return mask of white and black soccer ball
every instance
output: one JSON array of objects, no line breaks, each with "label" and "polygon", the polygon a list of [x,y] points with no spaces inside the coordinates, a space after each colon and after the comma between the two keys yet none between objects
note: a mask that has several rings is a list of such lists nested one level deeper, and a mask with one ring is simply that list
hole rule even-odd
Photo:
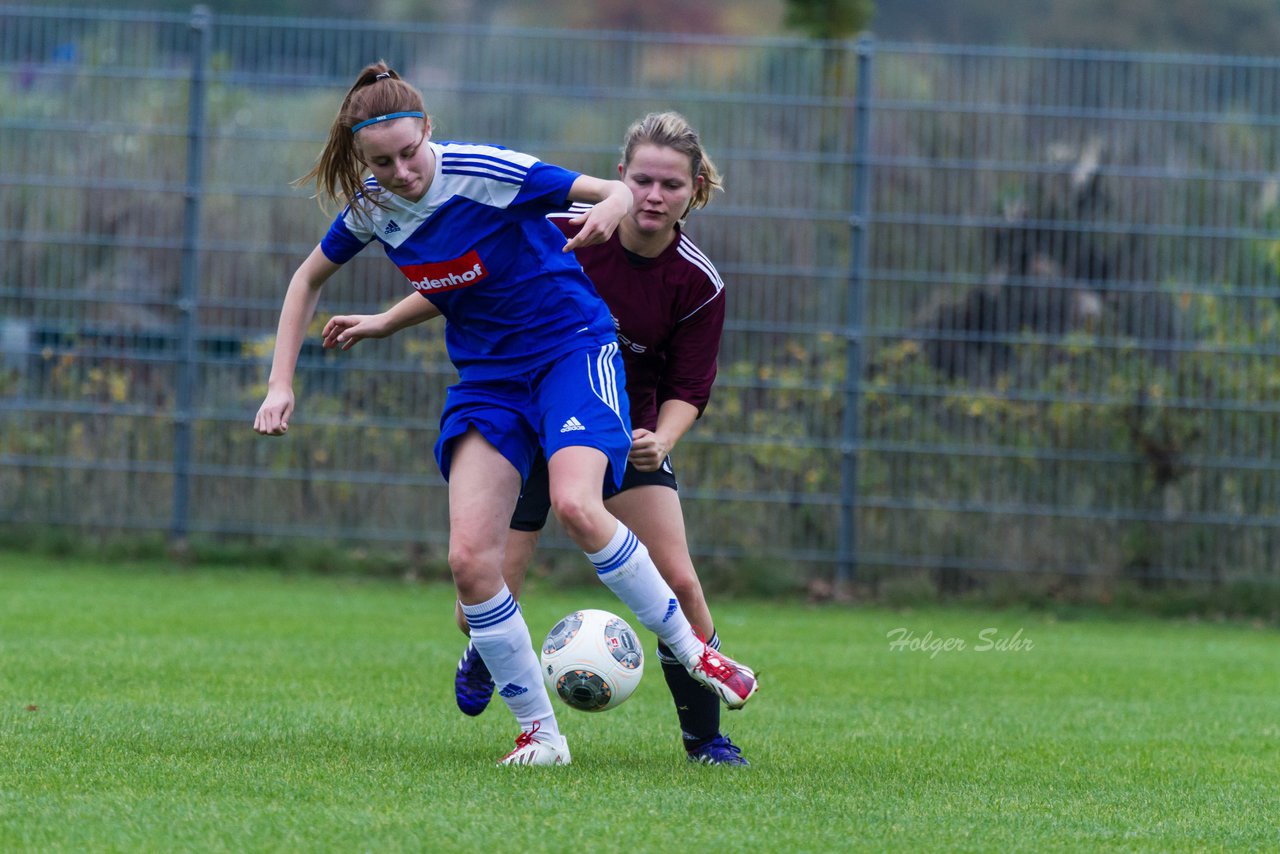
[{"label": "white and black soccer ball", "polygon": [[597,712],[615,708],[631,696],[642,678],[644,658],[639,639],[624,619],[610,612],[596,609],[584,609],[569,614],[556,623],[543,642],[540,659],[544,678],[549,691],[571,707],[582,711]]}]

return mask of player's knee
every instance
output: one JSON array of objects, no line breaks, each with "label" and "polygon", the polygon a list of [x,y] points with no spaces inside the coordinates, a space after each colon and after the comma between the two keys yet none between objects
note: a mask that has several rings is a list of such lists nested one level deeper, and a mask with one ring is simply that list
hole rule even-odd
[{"label": "player's knee", "polygon": [[498,571],[491,546],[463,541],[450,543],[448,562],[458,591],[464,595],[469,594],[473,586],[492,573]]},{"label": "player's knee", "polygon": [[557,519],[570,537],[579,542],[585,539],[597,539],[600,532],[595,530],[600,524],[600,519],[604,507],[598,497],[594,498],[575,492],[565,492],[552,495],[552,509]]}]

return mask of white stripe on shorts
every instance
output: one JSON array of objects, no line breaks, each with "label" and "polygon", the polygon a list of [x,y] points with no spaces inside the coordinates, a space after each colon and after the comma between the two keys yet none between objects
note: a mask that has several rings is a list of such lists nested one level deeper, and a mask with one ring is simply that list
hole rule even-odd
[{"label": "white stripe on shorts", "polygon": [[589,379],[593,393],[607,405],[615,414],[619,414],[617,375],[613,362],[613,357],[618,353],[618,343],[611,343],[603,346],[596,357],[595,375],[592,376],[589,369]]}]

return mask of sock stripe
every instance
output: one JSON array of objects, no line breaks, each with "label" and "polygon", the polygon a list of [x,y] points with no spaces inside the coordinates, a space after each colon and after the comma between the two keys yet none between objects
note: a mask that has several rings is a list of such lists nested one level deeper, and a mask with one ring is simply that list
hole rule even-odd
[{"label": "sock stripe", "polygon": [[617,569],[629,561],[639,547],[639,539],[628,529],[626,538],[614,555],[599,562],[593,561],[599,576],[603,576]]},{"label": "sock stripe", "polygon": [[505,600],[490,610],[475,614],[467,613],[467,606],[464,606],[464,612],[467,617],[467,622],[472,629],[488,628],[498,624],[508,619],[519,610],[519,606],[511,595],[508,595]]}]

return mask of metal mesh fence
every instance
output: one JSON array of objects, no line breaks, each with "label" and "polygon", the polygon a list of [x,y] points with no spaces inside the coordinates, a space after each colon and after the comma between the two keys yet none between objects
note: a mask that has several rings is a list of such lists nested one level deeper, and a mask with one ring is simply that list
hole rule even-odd
[{"label": "metal mesh fence", "polygon": [[[92,12],[3,7],[0,22],[0,523],[211,536],[424,544],[437,553],[447,537],[446,492],[430,454],[444,390],[454,377],[438,328],[426,326],[340,354],[305,345],[296,384],[300,406],[287,440],[261,440],[248,427],[262,396],[283,288],[330,220],[292,180],[309,169],[342,93],[363,64],[383,57],[424,92],[438,139],[493,141],[593,175],[612,175],[625,126],[652,108],[688,114],[726,177],[727,191],[690,220],[689,231],[729,283],[727,325],[713,403],[676,452],[693,548],[700,558],[789,583],[825,577],[873,579],[911,568],[1274,580],[1277,561],[1277,264],[1277,63],[1228,59],[639,35]],[[327,285],[321,314],[381,309],[406,293],[396,271],[369,251]]]},{"label": "metal mesh fence", "polygon": [[1277,64],[1259,61],[1114,54],[926,50],[891,46],[879,54],[872,149],[871,257],[865,291],[867,411],[863,446],[874,470],[860,499],[866,563],[1225,579],[1274,576],[1277,565],[1277,261]]}]

